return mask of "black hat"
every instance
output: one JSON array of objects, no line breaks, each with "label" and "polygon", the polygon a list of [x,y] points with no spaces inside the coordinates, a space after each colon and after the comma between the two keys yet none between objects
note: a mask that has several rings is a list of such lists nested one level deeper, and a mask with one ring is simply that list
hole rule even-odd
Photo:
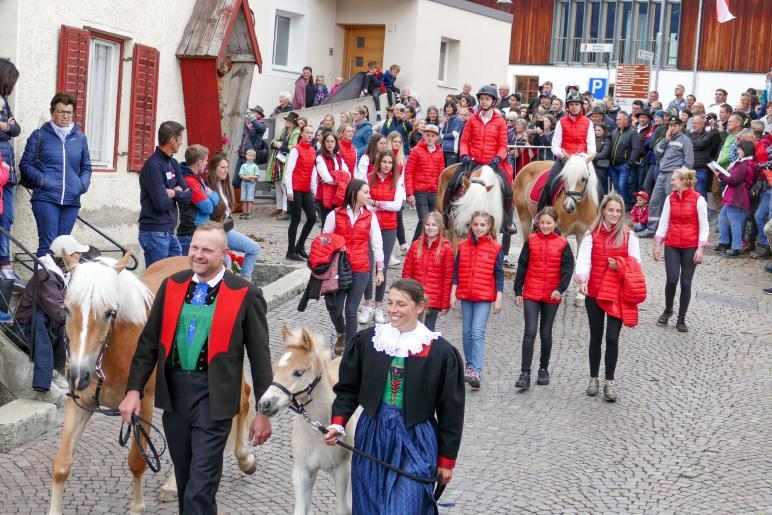
[{"label": "black hat", "polygon": [[300,118],[297,112],[293,111],[291,111],[286,115],[285,120],[286,121],[296,122]]},{"label": "black hat", "polygon": [[594,106],[589,113],[589,116],[591,116],[595,114],[605,115],[605,114],[604,110],[600,107],[598,106]]},{"label": "black hat", "polygon": [[683,123],[679,116],[671,116],[670,121],[669,119],[668,125],[676,124],[681,125],[683,125]]},{"label": "black hat", "polygon": [[638,116],[642,116],[640,115],[646,116],[650,118],[652,118],[652,116],[649,110],[647,109],[642,109],[638,114]]},{"label": "black hat", "polygon": [[257,113],[262,117],[264,117],[264,111],[262,107],[258,105],[253,106],[255,107],[250,108],[251,111],[253,111]]}]

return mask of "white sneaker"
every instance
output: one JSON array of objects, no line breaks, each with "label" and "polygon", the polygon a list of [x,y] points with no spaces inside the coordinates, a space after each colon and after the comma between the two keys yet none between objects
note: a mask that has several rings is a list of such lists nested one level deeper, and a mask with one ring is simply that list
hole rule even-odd
[{"label": "white sneaker", "polygon": [[359,324],[366,324],[369,322],[371,314],[373,313],[373,307],[365,305],[361,308],[360,313],[358,319]]},{"label": "white sneaker", "polygon": [[401,260],[398,259],[392,255],[390,258],[388,266],[392,268],[397,267],[401,264]]},{"label": "white sneaker", "polygon": [[376,324],[383,324],[387,323],[386,317],[383,310],[381,309],[377,309],[376,311],[375,309],[375,314],[374,319]]}]

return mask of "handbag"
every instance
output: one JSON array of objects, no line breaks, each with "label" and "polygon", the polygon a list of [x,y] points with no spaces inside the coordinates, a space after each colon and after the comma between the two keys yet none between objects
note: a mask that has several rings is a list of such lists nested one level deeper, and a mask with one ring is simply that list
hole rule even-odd
[{"label": "handbag", "polygon": [[230,231],[234,228],[234,222],[233,217],[229,215],[222,223],[224,229],[226,233]]}]

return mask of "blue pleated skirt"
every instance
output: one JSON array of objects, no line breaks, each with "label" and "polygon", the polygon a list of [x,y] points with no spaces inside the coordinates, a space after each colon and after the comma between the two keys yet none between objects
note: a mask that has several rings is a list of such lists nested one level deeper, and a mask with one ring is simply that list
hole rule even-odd
[{"label": "blue pleated skirt", "polygon": [[[436,473],[438,457],[438,436],[432,420],[423,422],[407,429],[401,410],[383,402],[374,418],[363,411],[356,427],[355,444],[358,449],[421,477],[433,477]],[[354,515],[414,515],[422,514],[431,515],[437,512],[433,496],[433,484],[418,482],[389,470],[382,466],[354,453],[352,460],[352,510]]]}]

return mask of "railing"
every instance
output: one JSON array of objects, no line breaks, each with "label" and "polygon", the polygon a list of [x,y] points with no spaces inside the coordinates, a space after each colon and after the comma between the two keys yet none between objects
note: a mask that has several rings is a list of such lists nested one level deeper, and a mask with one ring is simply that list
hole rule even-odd
[{"label": "railing", "polygon": [[[549,160],[553,159],[545,159],[544,153],[546,155],[546,149],[551,149],[551,146],[533,145],[508,145],[508,149],[518,149],[522,150],[529,149],[535,149],[540,150],[545,152],[538,152],[535,158],[531,158],[529,162]],[[611,191],[614,187],[613,182],[609,174],[607,180],[606,191]],[[517,170],[517,157],[513,159],[514,170]]]}]

